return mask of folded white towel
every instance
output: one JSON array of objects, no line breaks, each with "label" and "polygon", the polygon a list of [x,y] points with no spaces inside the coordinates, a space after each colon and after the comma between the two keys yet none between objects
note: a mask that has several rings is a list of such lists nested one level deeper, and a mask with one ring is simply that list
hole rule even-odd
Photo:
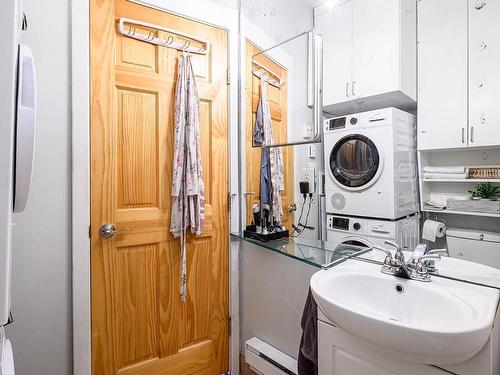
[{"label": "folded white towel", "polygon": [[429,179],[466,179],[467,177],[467,173],[457,173],[453,174],[443,173],[428,173],[424,172],[423,174],[424,178]]},{"label": "folded white towel", "polygon": [[462,174],[466,172],[466,167],[464,166],[425,166],[423,169],[424,172],[432,173],[453,174]]}]

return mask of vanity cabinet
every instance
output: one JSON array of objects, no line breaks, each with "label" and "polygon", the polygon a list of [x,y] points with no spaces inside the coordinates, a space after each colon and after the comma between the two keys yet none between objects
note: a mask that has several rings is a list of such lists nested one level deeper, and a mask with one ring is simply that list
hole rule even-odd
[{"label": "vanity cabinet", "polygon": [[496,1],[470,0],[419,0],[418,5],[418,150],[429,150],[491,146],[500,145],[500,107],[497,100],[500,95],[500,75],[497,70],[500,64],[500,2]]},{"label": "vanity cabinet", "polygon": [[407,109],[414,108],[416,97],[416,2],[409,0],[350,0],[341,3],[330,10],[325,5],[315,9],[316,28],[323,38],[324,53],[323,72],[324,85],[323,100],[325,112],[338,115],[391,106]]},{"label": "vanity cabinet", "polygon": [[388,356],[374,350],[373,344],[366,343],[351,335],[345,331],[331,324],[318,320],[318,375],[346,375],[359,374],[382,375],[450,375],[450,372],[434,367],[421,364],[406,362],[393,357]]},{"label": "vanity cabinet", "polygon": [[336,326],[319,310],[318,315],[318,375],[346,375],[359,374],[382,375],[448,375],[452,374],[459,375],[498,375],[500,371],[500,363],[497,355],[500,345],[500,331],[498,327],[499,317],[497,312],[494,328],[486,345],[476,356],[465,362],[455,365],[448,365],[440,367],[406,361],[397,353],[387,351],[374,343],[365,341]]}]

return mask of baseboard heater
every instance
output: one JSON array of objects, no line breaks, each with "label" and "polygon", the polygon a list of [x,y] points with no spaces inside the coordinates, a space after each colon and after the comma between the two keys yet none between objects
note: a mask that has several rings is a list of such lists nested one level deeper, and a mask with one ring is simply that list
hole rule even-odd
[{"label": "baseboard heater", "polygon": [[245,360],[249,365],[253,371],[260,375],[297,375],[297,360],[279,350],[256,337],[253,337],[245,342]]}]

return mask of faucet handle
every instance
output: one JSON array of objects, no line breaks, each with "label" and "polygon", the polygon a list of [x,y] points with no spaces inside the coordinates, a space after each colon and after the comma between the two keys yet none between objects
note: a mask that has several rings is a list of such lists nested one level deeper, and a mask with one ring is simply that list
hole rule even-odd
[{"label": "faucet handle", "polygon": [[388,250],[380,246],[374,245],[371,248],[371,250],[378,250],[384,252],[386,255],[384,262],[385,265],[391,265],[392,261],[392,253]]},{"label": "faucet handle", "polygon": [[419,257],[416,265],[415,269],[418,275],[424,275],[422,276],[428,275],[429,271],[435,273],[436,271],[435,262],[434,264],[434,259],[441,259],[441,255],[436,253],[432,254],[426,254]]},{"label": "faucet handle", "polygon": [[389,245],[395,248],[396,250],[394,257],[394,259],[395,259],[402,263],[405,263],[405,259],[404,254],[402,251],[401,246],[397,243],[389,240],[385,240],[385,244]]}]

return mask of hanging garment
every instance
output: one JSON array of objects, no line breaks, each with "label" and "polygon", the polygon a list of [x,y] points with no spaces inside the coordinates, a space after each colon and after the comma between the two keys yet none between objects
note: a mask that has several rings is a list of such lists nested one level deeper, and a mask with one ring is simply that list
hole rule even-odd
[{"label": "hanging garment", "polygon": [[203,231],[204,219],[204,184],[202,176],[199,119],[199,99],[190,55],[180,54],[178,64],[178,73],[176,86],[175,109],[175,122],[172,194],[172,208],[170,230],[174,237],[180,237],[181,253],[181,276],[180,293],[182,301],[186,301],[187,291],[186,284],[187,280],[186,261],[186,231],[189,226],[192,234],[201,235]]},{"label": "hanging garment", "polygon": [[[282,150],[278,147],[269,148],[270,170],[271,174],[272,196],[272,206],[271,215],[278,223],[282,222],[283,211],[281,197],[281,191],[284,191],[284,170],[282,158]],[[262,79],[261,90],[261,95],[263,103],[264,127],[264,133],[265,145],[271,145],[275,143],[273,134],[271,113],[267,96],[267,82]]]},{"label": "hanging garment", "polygon": [[[262,208],[267,207],[272,208],[272,191],[270,159],[270,155],[269,148],[261,148],[260,175],[260,193],[259,191],[260,200],[261,214],[263,213]],[[256,119],[254,129],[254,145],[259,146],[263,146],[265,142],[264,137],[264,128],[263,97],[261,94],[259,101],[256,115]]]}]

